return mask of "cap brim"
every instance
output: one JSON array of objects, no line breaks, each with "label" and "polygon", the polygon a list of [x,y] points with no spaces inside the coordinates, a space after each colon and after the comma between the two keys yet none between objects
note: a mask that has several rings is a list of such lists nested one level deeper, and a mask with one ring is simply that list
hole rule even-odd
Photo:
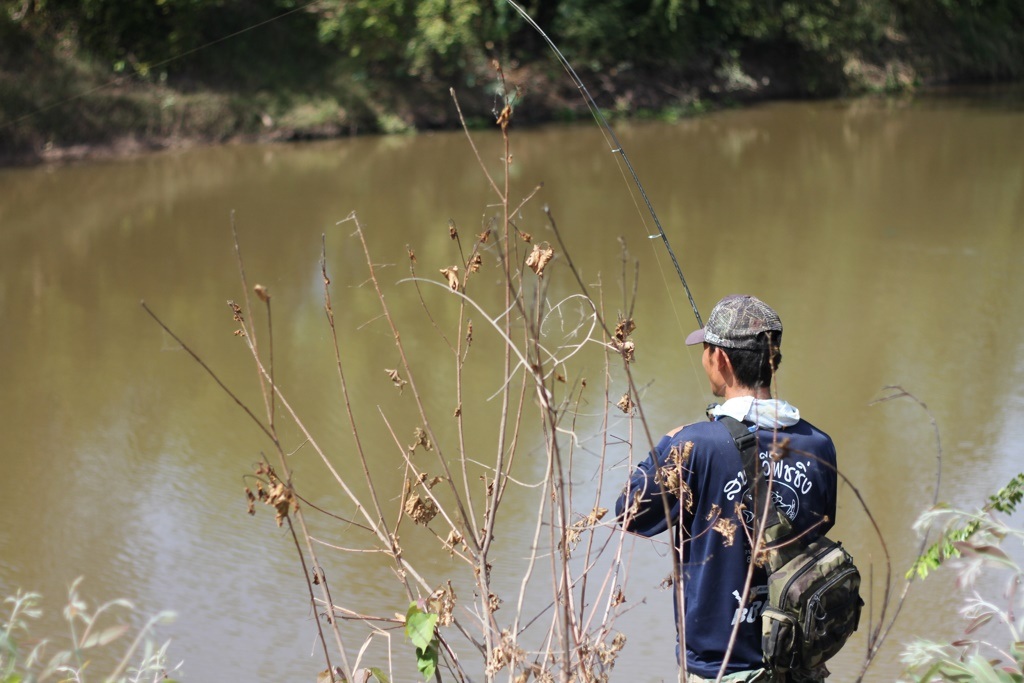
[{"label": "cap brim", "polygon": [[685,343],[687,345],[695,345],[703,343],[705,339],[704,336],[704,329],[702,328],[690,333],[686,338]]}]

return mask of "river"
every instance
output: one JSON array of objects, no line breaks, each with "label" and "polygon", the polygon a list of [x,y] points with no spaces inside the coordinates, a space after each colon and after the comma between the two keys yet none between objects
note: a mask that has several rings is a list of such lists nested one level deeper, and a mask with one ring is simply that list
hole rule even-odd
[{"label": "river", "polygon": [[[46,612],[34,635],[62,632],[62,598],[76,576],[91,603],[126,597],[145,615],[172,609],[178,617],[158,630],[185,681],[313,680],[321,668],[306,588],[291,539],[264,506],[246,515],[245,477],[272,447],[242,410],[138,303],[144,302],[249,406],[262,411],[259,384],[225,301],[244,301],[231,234],[236,225],[250,285],[259,282],[272,294],[276,379],[346,479],[365,492],[341,395],[323,302],[320,254],[325,250],[352,407],[386,507],[397,505],[403,479],[400,452],[417,424],[410,387],[395,387],[384,371],[401,367],[349,215],[356,211],[390,308],[437,423],[451,423],[453,357],[437,330],[452,334],[457,299],[424,282],[429,318],[409,277],[408,246],[426,280],[460,259],[448,223],[456,224],[466,249],[496,214],[496,198],[464,133],[444,133],[297,144],[190,149],[124,160],[0,170],[0,412],[4,417],[4,475],[0,490],[0,591],[41,591]],[[778,392],[836,440],[841,468],[881,528],[897,585],[920,543],[910,526],[933,499],[975,507],[1021,469],[1024,432],[1024,101],[1018,90],[937,93],[912,99],[772,103],[669,123],[619,123],[615,129],[653,203],[703,314],[729,292],[754,292],[779,310],[786,329]],[[579,292],[564,251],[610,316],[631,310],[636,323],[634,373],[647,422],[657,433],[700,418],[710,397],[697,353],[681,344],[696,322],[661,241],[597,126],[585,124],[511,131],[512,204],[544,185],[514,216],[518,228],[558,248],[544,278],[551,304]],[[621,372],[613,367],[605,397],[603,353],[593,344],[570,369],[569,387],[588,379],[572,474],[578,513],[612,503],[626,477],[630,430],[641,457],[640,426],[613,406],[625,389]],[[675,680],[670,593],[658,588],[670,567],[659,543],[630,539],[625,542],[627,610],[615,624],[628,638],[611,680]],[[950,572],[940,572],[911,588],[906,608],[866,680],[895,680],[903,643],[915,636],[956,639],[960,601]],[[851,486],[842,486],[835,534],[857,556],[873,598],[859,634],[832,665],[836,681],[852,680],[863,652],[869,617],[877,620],[886,567],[883,549]],[[385,562],[321,548],[323,568],[336,594],[367,612],[391,615],[409,605]],[[495,550],[495,570],[513,597],[533,535],[538,488],[510,486]],[[353,515],[337,484],[294,427],[282,431],[300,491],[336,514]],[[433,584],[466,571],[425,532],[407,524],[402,547],[427,567]],[[544,479],[543,443],[529,399],[516,476],[526,483]],[[501,377],[482,370],[464,377],[463,406],[493,416]],[[398,682],[417,680],[409,642],[398,631],[374,645],[380,667],[390,643]],[[581,307],[570,298],[544,329],[550,343],[574,343]],[[493,417],[467,420],[466,437],[480,461],[494,457]],[[500,180],[503,147],[497,131],[473,132],[485,167]],[[501,345],[480,312],[474,312],[476,357],[500,356]],[[358,544],[346,523],[318,519],[316,532],[334,544]],[[488,243],[479,279],[490,286],[497,278],[498,251]],[[540,611],[550,595],[534,587],[526,610]],[[610,403],[611,424],[604,440],[594,425]],[[896,384],[917,397],[882,402]],[[936,495],[938,451],[930,418],[941,436],[941,482]],[[549,206],[566,246],[560,246],[542,207]],[[454,433],[447,425],[438,432],[451,451]]]}]

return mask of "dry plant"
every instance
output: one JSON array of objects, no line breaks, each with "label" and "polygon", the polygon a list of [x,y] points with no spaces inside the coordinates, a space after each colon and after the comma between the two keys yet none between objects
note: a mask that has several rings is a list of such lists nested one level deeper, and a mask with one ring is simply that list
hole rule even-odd
[{"label": "dry plant", "polygon": [[[633,359],[633,321],[624,313],[610,330],[596,301],[580,292],[549,300],[549,271],[557,261],[554,244],[535,241],[519,219],[541,187],[514,199],[511,187],[510,103],[495,118],[501,133],[503,177],[491,176],[467,127],[468,142],[496,199],[483,231],[467,239],[452,222],[447,229],[454,253],[449,262],[429,265],[429,277],[418,275],[414,249],[407,250],[410,274],[400,285],[416,291],[422,309],[449,352],[456,394],[455,409],[440,410],[405,349],[404,321],[391,310],[359,218],[354,213],[338,224],[358,243],[366,258],[365,286],[372,287],[400,360],[397,367],[381,367],[383,379],[398,387],[397,399],[415,404],[415,425],[394,424],[383,408],[381,422],[369,427],[357,421],[345,366],[354,361],[342,352],[324,244],[321,266],[326,324],[333,340],[336,374],[354,442],[343,454],[328,449],[275,381],[272,297],[267,287],[249,284],[234,223],[232,229],[244,301],[228,303],[239,336],[252,358],[262,387],[262,411],[248,405],[143,302],[143,307],[244,411],[272,445],[272,454],[257,467],[246,490],[250,514],[260,502],[273,508],[277,524],[288,528],[308,583],[308,598],[317,615],[319,648],[326,666],[321,681],[408,678],[413,662],[427,680],[605,681],[626,641],[613,625],[624,607],[621,535],[594,536],[596,527],[613,525],[600,505],[605,452],[603,441],[597,450],[596,487],[589,482],[585,499],[574,488],[580,405],[589,400],[606,407],[596,415],[604,434],[616,408],[610,396],[614,373]],[[347,525],[363,537],[348,548],[327,542],[313,533],[308,516],[325,512],[303,498],[294,485],[289,457],[295,447],[282,437],[282,419],[298,429],[302,446],[313,450],[347,502]],[[389,614],[363,614],[336,588],[345,578],[329,576],[322,554],[375,552],[388,558],[394,583],[394,609]],[[496,530],[511,486],[524,489],[536,506],[532,519],[516,518],[518,527],[532,529],[528,554],[514,579],[494,566]],[[373,475],[361,435],[382,425],[395,444],[388,458],[405,472],[397,492]],[[600,399],[587,399],[588,381],[574,373],[572,359],[590,345],[607,350]],[[403,548],[402,535],[423,526],[435,543],[434,551],[456,559],[456,569],[439,576],[426,558]],[[464,394],[464,378],[474,363],[500,377],[490,400]],[[538,437],[543,443],[544,477],[529,485],[513,478],[513,467],[526,449],[534,459]],[[566,341],[547,334],[545,327],[569,307],[584,311]],[[486,408],[495,427],[489,444],[473,442],[465,423]],[[487,334],[502,340],[502,354],[473,354],[474,337]],[[391,632],[402,628],[416,655],[393,653]],[[432,308],[427,288],[447,289],[444,316]],[[356,458],[361,476],[357,483],[342,474],[341,458]],[[369,661],[374,639],[387,643],[388,662]],[[253,321],[259,314],[265,319],[265,336]],[[558,232],[549,211],[544,228]],[[619,409],[633,415],[635,406],[620,402]],[[628,378],[627,397],[639,394]],[[454,330],[440,321],[454,318]],[[411,444],[398,435],[413,433]],[[472,417],[462,407],[472,403]]]}]

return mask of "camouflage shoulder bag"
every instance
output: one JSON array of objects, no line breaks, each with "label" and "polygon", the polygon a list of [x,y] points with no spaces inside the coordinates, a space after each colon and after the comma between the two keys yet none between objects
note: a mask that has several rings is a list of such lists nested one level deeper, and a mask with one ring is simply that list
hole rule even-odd
[{"label": "camouflage shoulder bag", "polygon": [[[768,512],[763,534],[767,548],[768,584],[768,602],[762,614],[762,650],[766,667],[780,673],[807,673],[815,671],[840,650],[858,626],[863,601],[859,595],[860,575],[851,555],[837,542],[824,537],[808,542],[787,537],[793,532],[788,518],[779,512],[773,504]],[[756,520],[760,520],[768,500],[768,487],[759,472],[756,429],[729,417],[721,417],[720,421],[728,427],[743,458],[744,470],[754,492],[746,503],[752,504]]]}]

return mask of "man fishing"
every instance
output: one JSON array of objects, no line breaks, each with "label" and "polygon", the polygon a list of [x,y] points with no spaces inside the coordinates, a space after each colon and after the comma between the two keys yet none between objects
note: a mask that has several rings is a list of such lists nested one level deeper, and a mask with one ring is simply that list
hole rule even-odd
[{"label": "man fishing", "polygon": [[798,408],[772,396],[772,382],[781,359],[782,322],[775,311],[754,296],[728,296],[716,304],[704,326],[686,337],[686,345],[703,344],[702,363],[714,396],[725,400],[708,408],[709,421],[679,427],[662,438],[648,458],[638,465],[616,505],[617,519],[625,530],[649,537],[671,529],[682,589],[675,594],[680,657],[684,657],[688,683],[716,680],[721,671],[723,681],[783,681],[790,683],[821,681],[828,673],[822,665],[811,671],[776,674],[763,668],[761,612],[767,600],[766,571],[761,561],[752,563],[753,507],[742,457],[724,416],[732,417],[757,433],[757,469],[764,476],[777,510],[791,522],[794,533],[807,541],[823,535],[833,526],[836,508],[836,454],[831,438],[801,418]]}]

